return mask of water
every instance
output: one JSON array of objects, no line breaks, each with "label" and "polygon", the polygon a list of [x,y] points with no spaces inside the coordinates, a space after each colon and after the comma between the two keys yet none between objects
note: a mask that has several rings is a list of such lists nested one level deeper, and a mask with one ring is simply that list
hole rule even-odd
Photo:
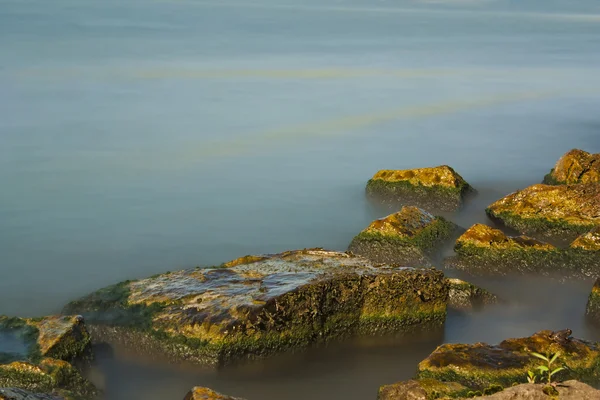
[{"label": "water", "polygon": [[[356,233],[385,212],[364,199],[365,182],[380,168],[408,168],[450,164],[480,191],[480,195],[452,220],[464,226],[485,221],[484,206],[509,192],[540,181],[561,154],[574,147],[599,153],[600,7],[595,0],[481,0],[316,1],[262,0],[235,2],[168,0],[146,1],[0,0],[0,255],[0,313],[28,316],[58,312],[65,302],[107,284],[183,267],[217,264],[242,255],[316,246],[343,251]],[[217,389],[251,398],[290,398],[302,388],[312,387],[325,398],[343,385],[347,398],[364,398],[381,384],[409,377],[420,359],[442,341],[496,341],[537,329],[570,326],[579,337],[596,335],[581,322],[589,281],[542,292],[556,300],[547,305],[538,298],[524,298],[521,306],[450,318],[444,335],[415,350],[405,340],[383,344],[381,352],[362,350],[358,343],[343,344],[354,351],[326,350],[292,357],[287,369],[264,362],[264,373],[191,374],[188,378],[165,365],[130,367],[118,360],[122,373],[102,375],[113,399],[124,398],[141,380],[149,385],[148,398],[178,398],[191,384],[213,384]],[[523,281],[515,278],[496,285],[501,292]]]}]

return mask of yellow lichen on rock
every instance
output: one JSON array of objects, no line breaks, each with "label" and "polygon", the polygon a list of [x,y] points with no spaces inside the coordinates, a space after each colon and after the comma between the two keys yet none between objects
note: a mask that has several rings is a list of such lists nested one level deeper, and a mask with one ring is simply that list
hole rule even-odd
[{"label": "yellow lichen on rock", "polygon": [[551,245],[526,236],[512,237],[506,236],[501,230],[495,229],[483,224],[476,224],[471,227],[462,235],[457,240],[457,246],[472,245],[477,247],[481,247],[493,249],[524,249],[547,250],[553,250],[557,248]]},{"label": "yellow lichen on rock", "polygon": [[591,231],[580,236],[571,243],[570,247],[572,248],[585,250],[592,251],[600,251],[600,226],[591,230]]},{"label": "yellow lichen on rock", "polygon": [[398,212],[372,222],[367,228],[362,231],[364,233],[377,233],[386,236],[414,237],[433,222],[435,217],[423,210],[413,206],[405,206]]},{"label": "yellow lichen on rock", "polygon": [[[83,348],[89,341],[89,336],[85,327],[81,316],[50,316],[38,321],[32,320],[28,320],[29,324],[35,326],[39,331],[39,335],[37,340],[42,356],[56,356],[51,353],[64,352],[64,347],[83,347],[76,343],[84,341]],[[77,354],[67,354],[66,357],[71,357]]]},{"label": "yellow lichen on rock", "polygon": [[450,167],[446,165],[435,167],[404,170],[380,170],[373,176],[372,180],[381,180],[389,182],[394,182],[405,181],[415,186],[425,186],[429,187],[436,186],[441,186],[458,189],[467,183],[464,179]]},{"label": "yellow lichen on rock", "polygon": [[600,183],[600,153],[596,154],[591,154],[585,151],[577,149],[573,149],[565,154],[559,159],[551,173],[545,179],[545,183],[573,184],[580,183]]},{"label": "yellow lichen on rock", "polygon": [[243,400],[243,399],[235,397],[224,395],[213,390],[209,388],[203,387],[194,387],[186,396],[184,400]]}]

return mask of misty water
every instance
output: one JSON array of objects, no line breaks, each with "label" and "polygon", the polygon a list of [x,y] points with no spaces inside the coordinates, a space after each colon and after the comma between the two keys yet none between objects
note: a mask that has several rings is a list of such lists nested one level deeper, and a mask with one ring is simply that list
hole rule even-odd
[{"label": "misty water", "polygon": [[[197,265],[214,265],[242,255],[311,247],[345,250],[352,237],[372,220],[392,211],[370,204],[363,195],[366,182],[379,168],[413,168],[449,164],[480,192],[460,213],[445,215],[463,227],[486,221],[484,206],[512,191],[540,181],[561,155],[571,148],[600,152],[600,4],[595,0],[411,0],[205,1],[183,0],[0,0],[0,314],[35,316],[59,312],[67,301],[114,282]],[[450,313],[444,332],[375,339],[357,339],[217,371],[145,361],[117,350],[99,349],[98,364],[91,375],[111,399],[180,399],[192,385],[206,385],[226,393],[254,399],[374,399],[379,385],[412,377],[418,362],[442,342],[497,342],[507,337],[528,335],[537,330],[571,328],[577,337],[598,339],[598,332],[586,325],[583,316],[591,281],[560,284],[544,279],[509,277],[473,280],[511,300],[509,304],[470,314]]]}]

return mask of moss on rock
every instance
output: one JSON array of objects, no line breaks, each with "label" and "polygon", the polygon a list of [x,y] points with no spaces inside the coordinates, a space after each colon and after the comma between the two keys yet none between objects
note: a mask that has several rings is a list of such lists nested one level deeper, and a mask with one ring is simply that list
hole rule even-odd
[{"label": "moss on rock", "polygon": [[495,304],[499,302],[499,300],[497,296],[487,291],[468,282],[458,279],[448,279],[449,287],[449,297],[448,306],[458,310],[467,310],[478,309],[486,305]]},{"label": "moss on rock", "polygon": [[195,387],[185,396],[184,400],[244,400],[241,398],[228,396],[217,392],[209,388],[203,387]]},{"label": "moss on rock", "polygon": [[600,277],[595,282],[589,295],[586,307],[586,316],[590,322],[596,325],[600,325]]},{"label": "moss on rock", "polygon": [[428,256],[441,244],[451,238],[458,227],[454,224],[441,217],[435,217],[422,209],[411,206],[404,206],[400,211],[383,218],[374,221],[354,238],[347,249],[352,252],[366,257],[374,262],[391,263],[405,266],[410,265],[432,265]]},{"label": "moss on rock", "polygon": [[464,397],[468,396],[469,389],[458,383],[454,382],[443,382],[433,379],[422,379],[418,380],[411,380],[383,386],[379,388],[377,400],[402,400],[406,399],[415,400],[423,400]]},{"label": "moss on rock", "polygon": [[431,269],[417,269],[373,264],[363,257],[317,249],[309,249],[247,259],[249,263],[237,262],[231,267],[199,268],[168,273],[137,281],[130,281],[101,290],[68,305],[64,311],[83,314],[92,325],[91,332],[101,340],[131,344],[133,349],[204,364],[220,365],[236,359],[262,357],[284,350],[304,347],[314,342],[360,333],[367,334],[413,330],[418,325],[442,325],[445,319],[448,288],[442,272]]},{"label": "moss on rock", "polygon": [[456,257],[452,257],[446,260],[446,266],[456,269],[465,270],[471,273],[505,275],[510,273],[539,274],[563,278],[568,277],[574,278],[596,276],[600,271],[600,258],[598,252],[580,247],[571,247],[562,249],[526,236],[511,237],[507,236],[501,231],[482,224],[475,224],[459,237],[455,246]]},{"label": "moss on rock", "polygon": [[567,369],[558,373],[555,378],[559,380],[568,379],[576,379],[586,382],[594,382],[600,380],[600,351],[597,344],[573,338],[565,340],[557,340],[551,331],[540,331],[529,337],[505,340],[495,347],[484,343],[468,344],[445,344],[439,347],[428,357],[419,364],[417,376],[421,379],[435,379],[445,382],[456,382],[474,391],[480,391],[483,395],[485,390],[494,387],[509,387],[516,383],[526,383],[527,370],[533,370],[540,364],[540,360],[532,356],[531,351],[543,354],[561,352],[557,364],[562,365]]},{"label": "moss on rock", "polygon": [[552,185],[537,184],[511,194],[490,205],[486,210],[488,215],[521,232],[549,237],[556,236],[571,239],[600,225],[600,184],[586,184],[551,186]]},{"label": "moss on rock", "polygon": [[549,174],[545,176],[543,183],[552,185],[565,184],[592,183],[600,183],[600,153],[596,154],[591,154],[585,151],[577,149],[572,149],[561,157]]},{"label": "moss on rock", "polygon": [[438,167],[404,170],[380,170],[368,181],[366,189],[368,195],[387,201],[398,202],[403,204],[420,206],[429,209],[437,209],[445,211],[454,211],[461,206],[466,195],[474,190],[464,179],[449,166],[444,165]]}]

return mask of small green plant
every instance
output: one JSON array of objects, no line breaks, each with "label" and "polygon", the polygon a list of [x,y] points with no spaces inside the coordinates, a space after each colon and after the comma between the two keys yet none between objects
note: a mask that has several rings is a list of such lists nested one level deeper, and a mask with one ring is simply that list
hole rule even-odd
[{"label": "small green plant", "polygon": [[[531,355],[540,359],[546,362],[546,364],[537,366],[535,369],[539,371],[540,380],[547,380],[547,384],[553,385],[552,378],[555,374],[565,369],[564,367],[560,367],[552,369],[555,362],[558,358],[560,354],[559,352],[554,354],[548,353],[544,355],[534,352],[530,352]],[[533,371],[529,370],[527,379],[529,383],[535,383],[537,375]]]}]

